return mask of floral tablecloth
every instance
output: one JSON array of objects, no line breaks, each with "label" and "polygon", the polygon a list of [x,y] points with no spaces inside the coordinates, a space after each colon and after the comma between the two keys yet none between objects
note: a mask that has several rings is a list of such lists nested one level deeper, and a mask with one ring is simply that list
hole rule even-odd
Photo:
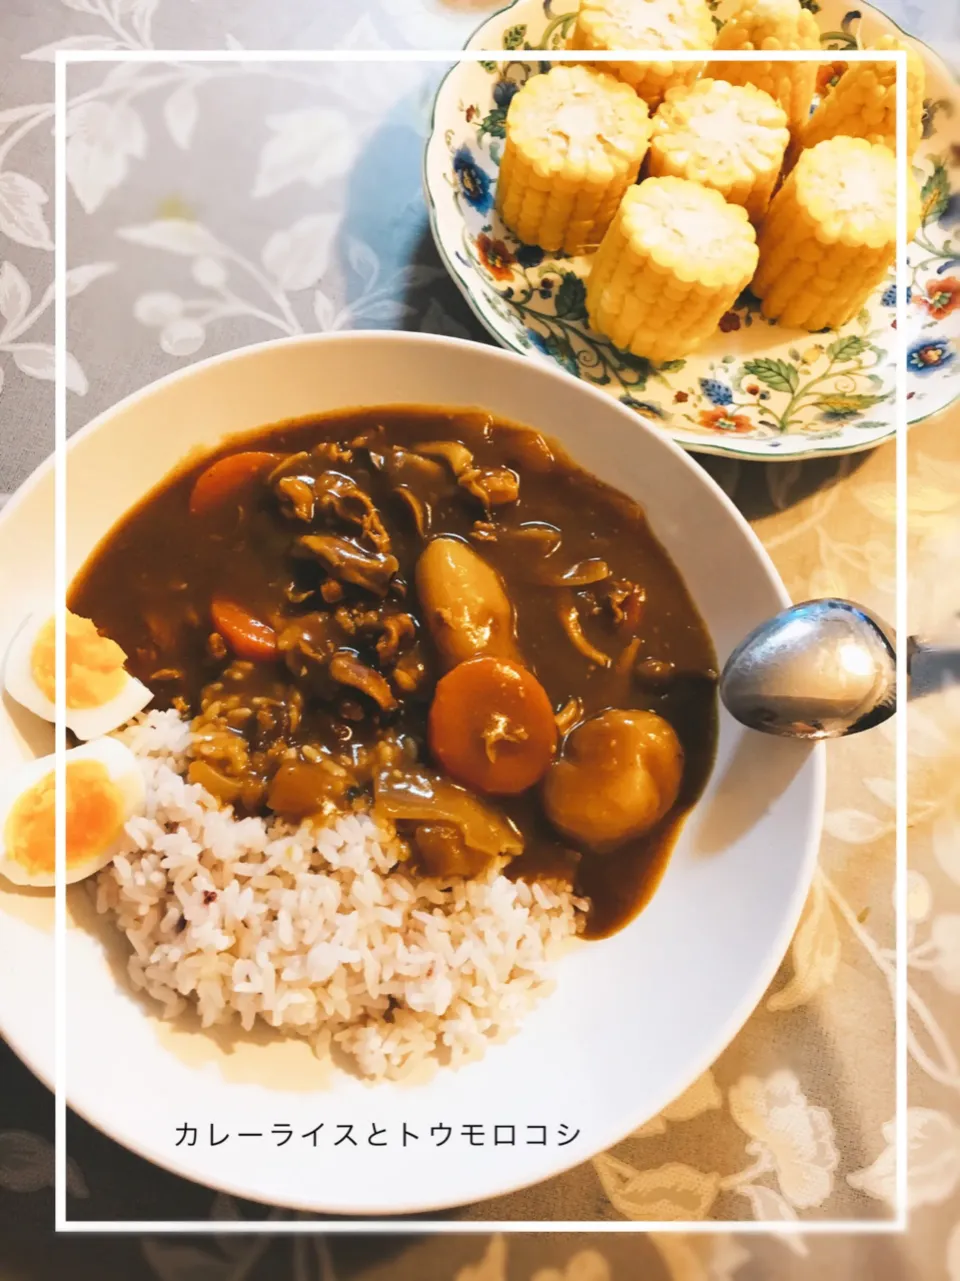
[{"label": "floral tablecloth", "polygon": [[[717,1220],[717,1233],[353,1238],[55,1239],[51,1231],[52,1109],[50,1097],[0,1042],[0,1278],[158,1277],[165,1281],[411,1276],[466,1281],[596,1281],[639,1276],[694,1281],[848,1277],[960,1279],[960,713],[943,695],[911,710],[911,865],[909,902],[910,1232],[906,1237],[730,1235],[723,1220],[885,1219],[892,1215],[894,1090],[893,737],[890,729],[832,746],[826,833],[816,883],[789,957],[744,1031],[695,1088],[615,1149],[548,1184],[450,1214],[450,1220],[601,1220],[640,1227],[649,1218]],[[124,395],[192,359],[272,336],[322,329],[401,327],[485,339],[440,266],[430,239],[420,188],[420,160],[437,66],[169,64],[74,68],[69,75],[70,427],[75,428]],[[0,492],[10,493],[52,449],[52,48],[454,47],[495,7],[461,0],[364,0],[351,5],[253,0],[8,0],[0,19]],[[853,595],[889,618],[894,614],[894,450],[889,446],[858,458],[773,466],[712,459],[705,464],[754,524],[795,596]],[[960,407],[911,431],[911,631],[942,628],[958,610],[955,566],[960,548]],[[212,1219],[266,1214],[162,1173],[73,1119],[70,1128],[70,1214],[84,1219]],[[960,11],[887,0],[890,14],[960,62]]]}]

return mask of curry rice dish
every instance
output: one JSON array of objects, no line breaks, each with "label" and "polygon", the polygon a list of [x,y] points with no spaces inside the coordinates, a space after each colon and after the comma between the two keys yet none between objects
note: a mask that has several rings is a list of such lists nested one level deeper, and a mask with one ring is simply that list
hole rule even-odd
[{"label": "curry rice dish", "polygon": [[137,760],[144,791],[94,884],[100,910],[111,913],[131,943],[130,976],[174,1014],[192,1002],[205,1024],[261,1017],[374,1078],[402,1075],[426,1063],[462,1064],[511,1033],[550,984],[550,963],[576,935],[600,939],[629,923],[654,891],[680,827],[709,775],[717,736],[716,670],[712,643],[677,571],[649,529],[638,505],[582,470],[542,435],[481,413],[393,406],[257,431],[167,479],[113,529],[75,580],[68,608],[123,651],[126,677],[152,693],[152,705],[110,737]]}]

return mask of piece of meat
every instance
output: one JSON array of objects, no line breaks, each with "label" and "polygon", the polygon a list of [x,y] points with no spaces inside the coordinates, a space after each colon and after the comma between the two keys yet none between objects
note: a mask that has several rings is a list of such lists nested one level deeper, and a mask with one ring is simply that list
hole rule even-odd
[{"label": "piece of meat", "polygon": [[[591,558],[578,562],[562,572],[543,566],[537,567],[531,577],[532,581],[544,586],[563,588],[580,588],[601,582],[609,578],[610,571],[606,562],[598,558]],[[600,612],[600,606],[591,599],[590,613],[594,614]],[[551,558],[548,563],[551,567],[554,563]]]},{"label": "piece of meat", "polygon": [[456,441],[433,441],[416,444],[414,448],[417,454],[429,458],[442,459],[449,467],[456,478],[473,466],[473,454],[465,445]]},{"label": "piece of meat", "polygon": [[306,451],[297,451],[299,452],[283,457],[268,474],[266,478],[267,487],[274,488],[278,480],[283,477],[292,476],[304,471],[309,481],[310,471],[311,455]]},{"label": "piece of meat", "polygon": [[501,530],[501,539],[522,548],[535,550],[544,560],[554,555],[562,544],[562,533],[556,526],[542,521],[528,521],[519,526]]},{"label": "piece of meat", "polygon": [[572,593],[564,592],[559,605],[559,618],[573,646],[591,662],[603,668],[611,667],[611,658],[593,645],[584,634],[576,601]]},{"label": "piece of meat", "polygon": [[505,438],[501,427],[501,439],[506,441],[507,457],[516,465],[524,470],[538,474],[543,474],[552,470],[556,461],[551,447],[542,435],[527,428],[508,428]]},{"label": "piece of meat", "polygon": [[282,513],[289,519],[295,519],[309,524],[313,520],[316,502],[309,478],[295,475],[286,475],[277,479],[274,485],[274,490],[279,500]]},{"label": "piece of meat", "polygon": [[226,658],[228,652],[226,644],[223,638],[219,633],[214,631],[209,634],[206,647],[209,656],[215,660],[219,661]]},{"label": "piece of meat", "polygon": [[288,621],[278,635],[277,646],[289,671],[299,679],[308,678],[313,688],[320,694],[332,693],[332,687],[327,678],[327,668],[331,657],[343,643],[344,635],[333,617],[326,613],[318,612],[299,616]]},{"label": "piece of meat", "polygon": [[416,622],[410,614],[398,613],[384,616],[380,622],[382,632],[376,644],[376,649],[382,668],[395,664],[402,650],[410,646],[416,638],[417,632]]},{"label": "piece of meat", "polygon": [[409,694],[417,690],[427,677],[427,670],[419,644],[415,643],[412,647],[401,654],[392,671],[392,679],[397,689],[403,694]]},{"label": "piece of meat", "polygon": [[317,504],[322,512],[334,515],[343,522],[359,527],[361,534],[377,552],[386,553],[390,552],[391,540],[381,517],[373,501],[350,476],[335,471],[328,471],[317,477],[314,486]]},{"label": "piece of meat", "polygon": [[412,644],[417,634],[417,625],[413,617],[406,613],[385,613],[381,611],[343,605],[335,611],[334,617],[338,625],[347,636],[377,636],[375,646],[381,666],[385,667],[395,662],[401,651]]},{"label": "piece of meat", "polygon": [[429,503],[415,494],[412,490],[405,486],[397,486],[394,492],[411,515],[416,530],[421,539],[425,539],[430,531],[432,520],[432,513]]},{"label": "piece of meat", "polygon": [[565,735],[583,718],[583,705],[580,697],[574,697],[569,700],[560,711],[555,714],[555,720],[558,731],[561,735]]},{"label": "piece of meat", "polygon": [[334,616],[338,624],[347,635],[353,636],[359,633],[369,633],[381,627],[382,618],[379,611],[358,606],[341,605],[335,612]]},{"label": "piece of meat", "polygon": [[314,446],[311,452],[311,456],[323,463],[325,467],[340,463],[348,465],[352,463],[354,455],[351,448],[343,446],[335,441],[323,441]]},{"label": "piece of meat", "polygon": [[330,575],[340,581],[352,584],[381,597],[385,597],[390,582],[399,569],[399,563],[393,554],[367,551],[348,538],[327,534],[301,536],[295,543],[297,553],[318,559]]},{"label": "piece of meat", "polygon": [[519,475],[508,467],[485,468],[481,467],[469,467],[458,476],[458,484],[480,502],[487,510],[517,501],[519,494]]},{"label": "piece of meat", "polygon": [[609,588],[603,595],[603,602],[613,618],[615,625],[624,627],[631,631],[635,630],[639,625],[646,596],[642,587],[628,580],[618,579],[612,581]]},{"label": "piece of meat", "polygon": [[365,430],[352,439],[349,443],[351,449],[364,449],[368,451],[374,448],[380,447],[383,443],[385,432],[384,424],[378,424]]},{"label": "piece of meat", "polygon": [[298,605],[303,603],[311,597],[314,593],[313,587],[303,587],[295,582],[289,582],[284,589],[284,595],[286,600],[292,604]]},{"label": "piece of meat", "polygon": [[434,497],[451,490],[452,483],[447,469],[439,462],[399,446],[393,446],[378,456],[379,467],[395,487],[404,486],[420,497]]},{"label": "piece of meat", "polygon": [[383,676],[361,662],[354,653],[348,650],[340,650],[332,658],[329,665],[329,674],[337,683],[348,686],[359,691],[375,701],[383,712],[394,711],[398,705],[397,700]]},{"label": "piece of meat", "polygon": [[477,520],[474,523],[469,535],[473,540],[484,542],[497,542],[498,538],[498,531],[494,522],[486,520]]},{"label": "piece of meat", "polygon": [[296,648],[306,656],[314,658],[318,661],[326,661],[342,643],[343,634],[335,619],[323,611],[300,615],[288,620],[278,635],[277,647],[283,654]]}]

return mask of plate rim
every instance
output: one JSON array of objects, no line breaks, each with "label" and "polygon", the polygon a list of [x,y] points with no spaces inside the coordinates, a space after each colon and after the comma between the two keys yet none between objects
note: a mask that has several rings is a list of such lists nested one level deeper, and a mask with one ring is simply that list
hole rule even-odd
[{"label": "plate rim", "polygon": [[[530,351],[493,326],[474,299],[473,293],[451,261],[440,233],[438,212],[428,169],[440,134],[437,127],[437,109],[448,82],[463,64],[457,61],[445,72],[435,91],[431,104],[427,138],[422,151],[421,166],[422,185],[434,245],[447,273],[488,335],[503,348],[529,359],[555,367],[578,383],[584,381],[541,353]],[[871,451],[895,439],[900,428],[895,411],[893,425],[883,434],[860,444],[818,448],[812,443],[803,449],[771,449],[767,452],[751,452],[718,441],[705,440],[703,444],[679,440],[671,429],[655,422],[640,410],[634,410],[636,416],[667,436],[685,452],[758,463],[792,462],[851,456]],[[869,0],[861,0],[859,8],[887,21],[908,40],[922,47],[956,89],[957,106],[960,111],[960,68],[954,70],[931,45],[911,33]],[[463,46],[464,51],[495,53],[499,58],[503,50],[488,50],[473,44],[490,25],[509,11],[529,0],[510,0],[485,18],[471,32]],[[956,392],[945,404],[917,418],[909,418],[903,426],[906,430],[948,413],[960,400],[960,374],[956,374]],[[552,0],[544,0],[543,9],[552,4]]]}]

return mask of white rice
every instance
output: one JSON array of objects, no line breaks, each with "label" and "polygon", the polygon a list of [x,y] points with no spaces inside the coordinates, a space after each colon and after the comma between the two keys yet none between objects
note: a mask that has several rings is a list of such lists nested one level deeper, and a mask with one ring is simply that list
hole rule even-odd
[{"label": "white rice", "polygon": [[124,850],[96,879],[97,910],[112,913],[133,947],[128,969],[133,983],[158,1000],[171,1019],[193,1003],[205,1027],[238,1019],[248,1031],[260,1017],[273,1027],[308,1038],[319,1056],[344,1056],[363,1077],[400,1078],[441,1062],[455,1067],[481,1057],[488,1044],[512,1036],[526,1013],[552,989],[551,963],[577,932],[582,904],[562,888],[514,881],[495,871],[473,880],[420,880],[403,869],[403,843],[365,814],[342,816],[326,825],[293,827],[274,819],[236,818],[200,786],[185,781],[192,734],[176,711],[147,713],[119,734],[140,760],[147,784],[146,816],[128,822]]}]

